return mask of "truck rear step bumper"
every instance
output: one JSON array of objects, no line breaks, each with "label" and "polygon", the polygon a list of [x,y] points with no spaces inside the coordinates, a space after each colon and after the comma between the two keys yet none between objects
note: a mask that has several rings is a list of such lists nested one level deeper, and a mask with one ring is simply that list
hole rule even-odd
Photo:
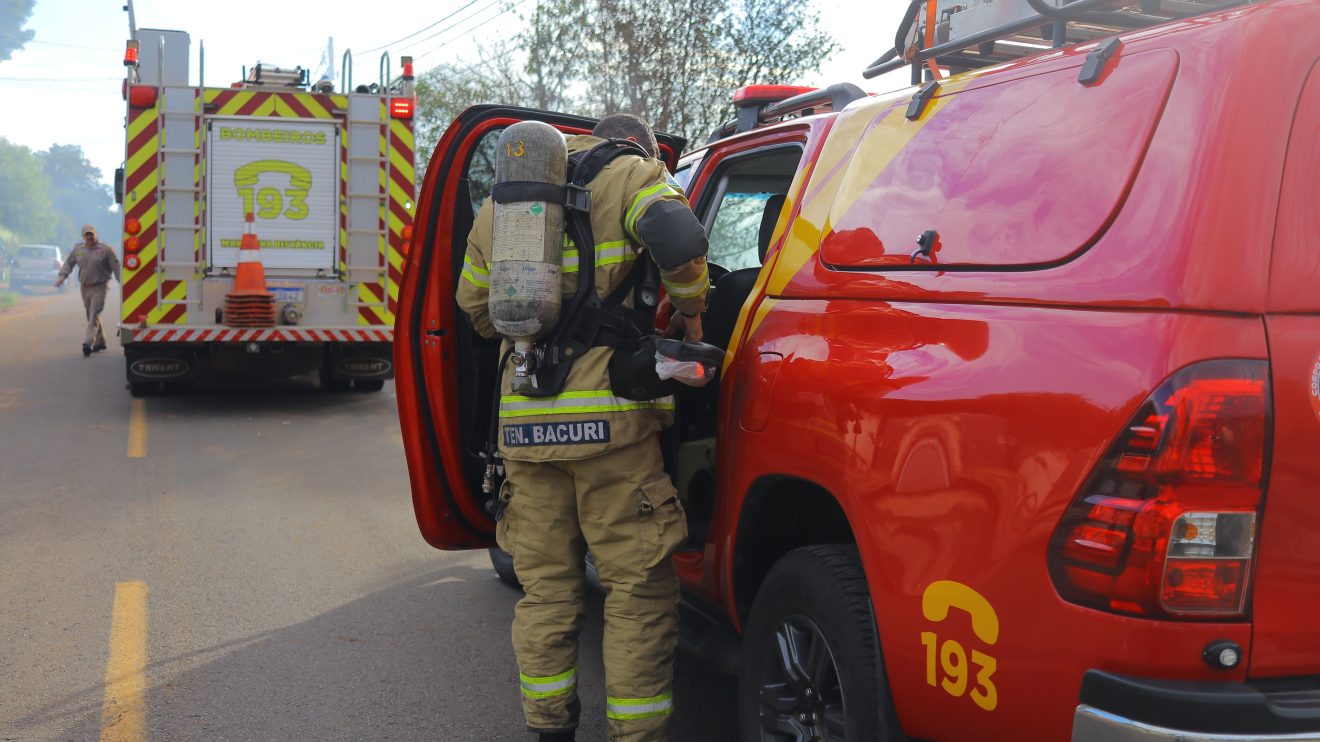
[{"label": "truck rear step bumper", "polygon": [[124,325],[119,328],[121,341],[125,345],[132,343],[200,343],[223,342],[320,342],[351,343],[355,342],[388,343],[393,341],[393,328],[376,326],[324,327],[305,327],[284,325],[268,328],[241,329],[218,325],[188,326],[166,325]]},{"label": "truck rear step bumper", "polygon": [[1074,714],[1072,742],[1247,742],[1281,740],[1320,740],[1320,681],[1313,677],[1270,682],[1268,689],[1237,682],[1200,682],[1154,680],[1092,670],[1087,672],[1082,684],[1081,701]]}]

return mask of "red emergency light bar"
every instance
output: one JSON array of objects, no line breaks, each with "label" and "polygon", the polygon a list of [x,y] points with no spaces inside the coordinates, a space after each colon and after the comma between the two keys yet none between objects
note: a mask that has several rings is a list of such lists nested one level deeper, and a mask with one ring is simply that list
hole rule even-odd
[{"label": "red emergency light bar", "polygon": [[413,58],[410,56],[401,56],[402,72],[401,76],[403,80],[410,81],[414,79],[414,71]]},{"label": "red emergency light bar", "polygon": [[765,104],[776,102],[799,95],[815,91],[816,88],[808,86],[778,85],[752,85],[739,88],[734,91],[733,102],[736,107]]},{"label": "red emergency light bar", "polygon": [[392,118],[404,120],[412,119],[414,115],[415,103],[415,98],[392,98],[390,104],[390,113]]},{"label": "red emergency light bar", "polygon": [[123,62],[124,66],[129,67],[135,67],[138,65],[139,51],[139,42],[136,40],[128,40],[127,42],[125,54]]}]

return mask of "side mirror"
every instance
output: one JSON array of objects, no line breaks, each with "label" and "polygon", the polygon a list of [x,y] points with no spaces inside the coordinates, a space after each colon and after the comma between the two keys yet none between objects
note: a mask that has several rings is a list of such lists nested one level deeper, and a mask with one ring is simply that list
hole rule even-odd
[{"label": "side mirror", "polygon": [[124,167],[120,167],[115,169],[114,178],[114,188],[115,204],[123,205],[124,199],[125,173]]}]

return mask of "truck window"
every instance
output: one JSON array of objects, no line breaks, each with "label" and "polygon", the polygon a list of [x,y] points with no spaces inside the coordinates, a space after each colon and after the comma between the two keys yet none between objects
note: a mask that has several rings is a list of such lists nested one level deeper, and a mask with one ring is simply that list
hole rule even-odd
[{"label": "truck window", "polygon": [[[1178,67],[1177,55],[1165,49],[1125,56],[1103,83],[1090,87],[1078,84],[1078,65],[1002,84],[976,85],[940,96],[920,121],[907,120],[904,105],[889,110],[858,140],[846,144],[860,152],[895,150],[890,161],[858,156],[850,159],[828,217],[829,228],[820,243],[820,258],[826,265],[843,270],[941,270],[952,266],[1033,268],[1068,259],[1097,242],[1122,207],[1161,116]],[[934,232],[926,262],[912,260],[918,236]],[[1042,142],[1042,130],[1049,130],[1048,141]]]},{"label": "truck window", "polygon": [[759,153],[738,157],[727,164],[718,178],[714,198],[704,220],[710,241],[708,261],[731,271],[747,268],[759,268],[768,245],[769,231],[774,225],[800,158],[801,150],[795,147],[770,153]]},{"label": "truck window", "polygon": [[690,183],[695,168],[689,163],[678,168],[674,173],[674,177],[682,190],[686,192]]}]

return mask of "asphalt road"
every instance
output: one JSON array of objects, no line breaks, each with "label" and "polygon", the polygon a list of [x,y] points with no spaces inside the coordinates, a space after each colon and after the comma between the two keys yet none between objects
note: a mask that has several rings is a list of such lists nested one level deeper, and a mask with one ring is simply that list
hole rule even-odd
[{"label": "asphalt road", "polygon": [[[507,634],[517,594],[495,579],[484,552],[439,553],[422,542],[414,524],[391,383],[380,393],[323,393],[310,378],[273,386],[230,385],[134,402],[125,388],[123,356],[115,339],[105,353],[81,357],[81,304],[75,291],[30,296],[0,316],[0,740],[524,740],[514,661]],[[727,742],[734,739],[734,682],[680,657],[674,742]],[[582,741],[604,740],[599,600],[591,609],[581,663]],[[109,331],[119,310],[113,299],[104,316]]]}]

